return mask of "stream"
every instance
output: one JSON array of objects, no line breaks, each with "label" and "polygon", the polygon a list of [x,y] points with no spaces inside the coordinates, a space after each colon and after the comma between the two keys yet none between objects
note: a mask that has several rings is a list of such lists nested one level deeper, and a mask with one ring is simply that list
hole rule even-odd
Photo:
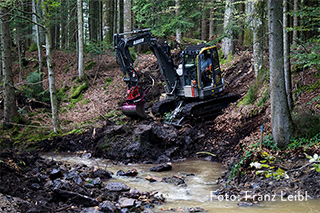
[{"label": "stream", "polygon": [[[149,169],[156,165],[152,164],[116,165],[111,161],[106,159],[97,159],[91,158],[90,154],[86,154],[81,157],[74,154],[59,154],[45,153],[40,156],[45,158],[70,164],[78,164],[82,163],[87,165],[101,168],[114,173],[110,182],[123,182],[131,188],[136,188],[141,191],[148,192],[157,192],[166,198],[166,202],[164,205],[156,206],[155,211],[166,210],[179,207],[182,209],[185,207],[200,207],[206,210],[206,212],[271,212],[275,213],[296,212],[320,212],[320,199],[315,199],[305,198],[301,201],[290,201],[286,198],[276,198],[276,201],[260,202],[257,206],[245,207],[238,207],[238,198],[232,197],[228,199],[212,199],[213,194],[220,186],[216,184],[216,180],[223,174],[224,170],[222,164],[198,159],[189,159],[184,161],[172,163],[172,170],[164,172],[150,172]],[[178,186],[174,184],[162,182],[150,182],[145,179],[149,175],[157,176],[161,178],[166,177],[179,176],[183,176],[187,187]],[[120,170],[127,171],[136,168],[139,174],[135,177],[117,176],[116,173]]]}]

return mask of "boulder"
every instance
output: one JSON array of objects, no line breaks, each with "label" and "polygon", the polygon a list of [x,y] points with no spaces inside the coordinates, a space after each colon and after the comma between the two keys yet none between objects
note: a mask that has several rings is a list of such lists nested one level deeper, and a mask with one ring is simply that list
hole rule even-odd
[{"label": "boulder", "polygon": [[150,171],[155,172],[157,172],[168,171],[172,169],[172,166],[169,164],[162,164],[155,166],[150,169]]},{"label": "boulder", "polygon": [[123,183],[119,182],[109,182],[105,188],[107,190],[111,192],[122,192],[129,191],[130,189],[130,187]]}]

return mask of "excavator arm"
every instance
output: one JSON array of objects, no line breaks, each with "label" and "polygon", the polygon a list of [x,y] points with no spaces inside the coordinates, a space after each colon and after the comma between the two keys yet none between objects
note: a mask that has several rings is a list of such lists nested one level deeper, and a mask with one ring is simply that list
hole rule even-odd
[{"label": "excavator arm", "polygon": [[[116,52],[116,58],[122,72],[124,76],[124,80],[128,86],[127,93],[127,98],[125,103],[123,104],[122,109],[123,113],[131,117],[146,117],[144,110],[144,97],[147,91],[146,90],[141,94],[141,89],[139,83],[140,77],[134,68],[134,62],[131,56],[129,48],[145,44],[149,44],[149,47],[152,51],[156,57],[159,65],[161,74],[164,78],[166,85],[166,93],[173,96],[178,84],[179,78],[175,70],[173,62],[171,58],[169,45],[165,44],[159,44],[156,39],[156,38],[152,36],[150,29],[144,29],[142,30],[136,30],[131,32],[116,34],[114,34],[114,45]],[[124,37],[129,35],[131,37]]]}]

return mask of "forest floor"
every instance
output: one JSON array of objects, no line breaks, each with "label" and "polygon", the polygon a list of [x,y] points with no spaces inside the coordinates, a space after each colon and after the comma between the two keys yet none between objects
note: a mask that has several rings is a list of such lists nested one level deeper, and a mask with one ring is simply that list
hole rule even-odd
[{"label": "forest floor", "polygon": [[[96,206],[100,203],[100,209],[115,208],[114,204],[121,201],[106,196],[110,191],[99,193],[100,184],[91,188],[83,186],[85,179],[104,178],[104,175],[92,175],[94,171],[88,170],[84,171],[82,166],[76,165],[60,170],[60,164],[43,160],[38,156],[38,152],[70,152],[85,151],[95,157],[105,157],[119,163],[161,163],[195,157],[221,162],[226,166],[226,173],[217,181],[222,187],[215,194],[240,194],[244,191],[251,191],[252,195],[284,192],[287,196],[299,190],[308,191],[308,195],[315,198],[320,197],[320,172],[312,170],[313,164],[308,162],[306,155],[320,154],[319,138],[305,141],[296,139],[284,150],[279,150],[270,142],[271,122],[268,80],[266,76],[259,81],[255,81],[252,54],[249,50],[238,52],[231,60],[222,65],[223,73],[226,83],[226,93],[232,93],[241,96],[238,101],[229,105],[222,113],[214,118],[198,120],[186,119],[180,128],[165,124],[160,118],[155,117],[150,113],[152,104],[156,102],[164,91],[156,59],[152,54],[139,54],[137,62],[137,70],[142,76],[142,86],[151,88],[146,97],[146,108],[150,115],[146,120],[134,120],[122,115],[121,110],[122,101],[125,100],[126,85],[112,52],[98,57],[87,55],[85,59],[85,70],[88,80],[88,87],[75,99],[69,98],[82,83],[77,81],[77,54],[68,52],[55,51],[53,55],[57,90],[61,91],[59,113],[62,131],[58,134],[51,133],[51,120],[50,106],[47,101],[25,96],[28,90],[26,76],[37,68],[36,52],[27,52],[25,65],[21,72],[22,80],[19,84],[19,73],[17,64],[15,68],[15,78],[16,88],[25,92],[18,95],[19,112],[23,115],[28,124],[15,127],[10,130],[2,130],[0,161],[1,182],[0,187],[0,206],[7,210],[11,208],[25,212],[59,211],[64,212],[72,211],[80,212],[84,202],[89,206]],[[319,80],[315,76],[318,72],[315,68],[304,72],[296,72],[294,76],[295,100],[294,119],[297,129],[301,132],[310,123],[320,121],[313,116],[320,114],[319,100],[314,100],[320,92],[320,88],[306,92],[300,89]],[[150,202],[142,202],[144,206],[162,202],[161,198],[149,195],[144,195]],[[82,174],[79,185],[73,178],[79,177],[66,178],[73,170]],[[257,169],[251,167],[252,163],[256,165],[264,163],[266,168],[262,174],[257,174]],[[47,90],[48,84],[47,75],[43,74],[43,87]],[[138,200],[136,192],[131,192],[125,197]],[[261,126],[263,126],[263,142],[260,150]],[[245,205],[254,205],[256,201],[248,199]],[[3,97],[0,93],[1,109]],[[314,131],[320,132],[316,124]],[[98,204],[93,198],[100,198]],[[31,154],[21,154],[29,150]],[[65,184],[62,188],[59,180]],[[174,52],[175,59],[179,52]],[[1,119],[4,111],[0,111]],[[75,185],[79,187],[71,189]]]}]

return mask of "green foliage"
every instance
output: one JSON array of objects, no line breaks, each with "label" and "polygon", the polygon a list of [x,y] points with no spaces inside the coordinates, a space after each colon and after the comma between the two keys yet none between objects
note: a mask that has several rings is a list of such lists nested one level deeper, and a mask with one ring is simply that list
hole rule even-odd
[{"label": "green foliage", "polygon": [[311,138],[320,133],[320,115],[316,115],[311,112],[299,112],[292,115],[292,118],[295,130],[294,132],[294,136],[297,137]]},{"label": "green foliage", "polygon": [[134,5],[133,10],[136,16],[136,19],[140,26],[138,27],[147,28],[152,28],[153,35],[160,36],[166,36],[175,35],[176,29],[180,29],[182,32],[186,32],[192,28],[195,24],[194,20],[201,18],[200,5],[197,1],[180,1],[179,15],[176,15],[175,10],[175,1],[173,0],[158,1],[148,0],[134,0]]},{"label": "green foliage", "polygon": [[97,63],[94,61],[88,61],[86,64],[85,70],[91,70]]},{"label": "green foliage", "polygon": [[297,149],[299,147],[304,147],[305,150],[310,147],[315,146],[319,146],[320,142],[320,133],[311,138],[292,138],[290,141],[290,142],[287,147],[289,149]]},{"label": "green foliage", "polygon": [[87,41],[84,47],[84,52],[87,53],[94,55],[100,55],[108,53],[107,50],[113,49],[114,47],[106,41],[105,40],[103,41]]},{"label": "green foliage", "polygon": [[50,101],[50,94],[48,90],[43,90],[41,80],[41,73],[39,73],[36,69],[36,71],[29,73],[26,80],[27,81],[27,85],[23,86],[21,90],[21,91],[24,95],[26,97],[29,99],[35,99],[41,101],[46,102]]},{"label": "green foliage", "polygon": [[318,172],[320,172],[320,157],[319,155],[315,153],[313,156],[308,156],[310,155],[305,154],[308,159],[309,159],[309,163],[312,163],[313,169],[314,169]]},{"label": "green foliage", "polygon": [[32,43],[29,48],[28,50],[29,52],[33,52],[38,50],[37,44],[36,43]]},{"label": "green foliage", "polygon": [[274,179],[279,179],[282,177],[288,178],[288,176],[284,170],[279,167],[277,169],[273,166],[270,164],[273,164],[275,160],[275,157],[266,152],[262,152],[261,155],[262,160],[261,160],[258,162],[251,162],[250,165],[251,167],[255,167],[257,169],[264,169],[256,171],[256,174],[264,174],[266,178],[271,177],[276,178]]},{"label": "green foliage", "polygon": [[109,77],[107,77],[105,82],[106,84],[106,86],[108,86],[112,84],[113,79]]},{"label": "green foliage", "polygon": [[288,31],[294,31],[294,30],[302,32],[312,32],[314,36],[309,39],[305,41],[299,40],[297,41],[298,43],[297,47],[293,49],[292,53],[293,57],[292,64],[299,68],[304,68],[312,66],[319,68],[320,66],[320,59],[319,55],[320,51],[320,35],[319,37],[320,30],[319,26],[320,8],[318,4],[314,4],[314,6],[303,6],[297,11],[293,11],[289,13],[292,16],[297,16],[302,23],[298,25],[300,26],[287,28]]}]

